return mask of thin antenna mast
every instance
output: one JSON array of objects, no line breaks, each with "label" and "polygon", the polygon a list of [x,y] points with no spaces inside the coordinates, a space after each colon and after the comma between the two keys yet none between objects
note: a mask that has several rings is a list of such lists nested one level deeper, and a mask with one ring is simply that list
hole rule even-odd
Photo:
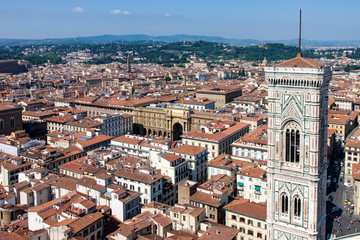
[{"label": "thin antenna mast", "polygon": [[298,51],[298,55],[299,57],[303,56],[301,54],[301,21],[302,15],[301,8],[300,8],[299,23],[299,44]]}]

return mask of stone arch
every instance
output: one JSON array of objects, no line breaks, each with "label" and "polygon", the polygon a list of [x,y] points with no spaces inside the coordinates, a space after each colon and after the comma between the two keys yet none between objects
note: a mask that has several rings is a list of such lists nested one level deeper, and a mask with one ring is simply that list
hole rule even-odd
[{"label": "stone arch", "polygon": [[146,135],[151,135],[152,131],[151,133],[151,129],[148,129],[148,134]]},{"label": "stone arch", "polygon": [[181,138],[182,133],[183,135],[183,127],[181,123],[178,122],[174,124],[173,127],[173,140],[180,140]]},{"label": "stone arch", "polygon": [[290,122],[295,122],[300,128],[300,132],[304,132],[303,129],[304,129],[302,123],[301,125],[301,121],[298,119],[293,117],[289,117],[285,119],[284,120],[281,125],[281,129],[283,129],[284,130],[288,124],[292,123]]},{"label": "stone arch", "polygon": [[145,128],[144,127],[142,132],[143,134],[141,135],[147,135],[147,129]]},{"label": "stone arch", "polygon": [[162,132],[160,129],[158,132],[158,136],[161,137],[163,137]]},{"label": "stone arch", "polygon": [[141,134],[142,133],[140,129],[140,126],[136,125],[134,125],[133,129],[133,133],[136,134]]},{"label": "stone arch", "polygon": [[153,132],[153,136],[157,136],[157,132],[154,128]]}]

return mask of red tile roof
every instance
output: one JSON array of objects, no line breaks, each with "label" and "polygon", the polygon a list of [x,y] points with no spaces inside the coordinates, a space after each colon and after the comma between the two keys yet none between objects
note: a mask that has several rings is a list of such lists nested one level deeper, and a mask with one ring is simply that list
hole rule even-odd
[{"label": "red tile roof", "polygon": [[161,157],[170,162],[173,162],[181,158],[181,156],[173,154],[170,154],[168,153],[162,156]]},{"label": "red tile roof", "polygon": [[283,62],[277,65],[277,67],[291,67],[308,68],[315,68],[322,67],[323,65],[316,61],[311,59],[304,58],[298,55],[297,57]]},{"label": "red tile roof", "polygon": [[250,217],[266,221],[267,209],[266,204],[252,202],[248,202],[250,201],[246,199],[241,199],[237,200],[234,200],[230,203],[228,205],[224,206],[224,209],[227,210],[240,214]]},{"label": "red tile roof", "polygon": [[184,134],[182,138],[193,138],[207,140],[213,140],[219,142],[219,141],[223,141],[240,131],[244,130],[250,126],[249,124],[238,122],[233,122],[236,123],[226,128],[224,124],[229,124],[227,123],[232,121],[226,121],[216,120],[211,123],[216,125],[211,126],[212,128],[219,129],[224,129],[224,130],[214,133],[210,133],[200,132],[201,128],[198,128],[190,132]]},{"label": "red tile roof", "polygon": [[207,150],[207,148],[203,147],[196,146],[184,144],[184,145],[179,146],[175,148],[170,149],[169,151],[178,153],[183,154],[193,155],[194,156]]}]

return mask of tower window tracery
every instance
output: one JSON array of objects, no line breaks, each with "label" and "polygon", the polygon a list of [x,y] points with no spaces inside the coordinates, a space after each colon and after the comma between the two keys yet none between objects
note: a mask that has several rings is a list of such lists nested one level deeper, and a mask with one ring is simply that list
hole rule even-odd
[{"label": "tower window tracery", "polygon": [[296,123],[291,123],[287,125],[285,135],[285,161],[288,162],[295,163],[299,163],[300,161],[300,142],[301,144],[300,135],[300,131]]},{"label": "tower window tracery", "polygon": [[296,217],[300,217],[301,215],[301,200],[299,196],[295,196],[294,199],[294,209],[293,207],[294,211],[294,216]]},{"label": "tower window tracery", "polygon": [[281,212],[284,214],[288,214],[288,206],[289,205],[288,198],[288,197],[284,192],[281,196]]}]

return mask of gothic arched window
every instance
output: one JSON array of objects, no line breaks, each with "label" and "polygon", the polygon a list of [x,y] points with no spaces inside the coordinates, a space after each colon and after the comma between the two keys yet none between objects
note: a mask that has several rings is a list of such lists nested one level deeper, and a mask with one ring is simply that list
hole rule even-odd
[{"label": "gothic arched window", "polygon": [[301,199],[297,196],[295,196],[294,199],[294,216],[299,217],[300,217],[301,213]]},{"label": "gothic arched window", "polygon": [[288,212],[288,203],[289,205],[288,198],[288,197],[285,193],[281,195],[281,212],[287,214]]},{"label": "gothic arched window", "polygon": [[300,161],[300,131],[295,124],[291,123],[286,130],[285,139],[285,160],[286,162],[299,163]]}]

